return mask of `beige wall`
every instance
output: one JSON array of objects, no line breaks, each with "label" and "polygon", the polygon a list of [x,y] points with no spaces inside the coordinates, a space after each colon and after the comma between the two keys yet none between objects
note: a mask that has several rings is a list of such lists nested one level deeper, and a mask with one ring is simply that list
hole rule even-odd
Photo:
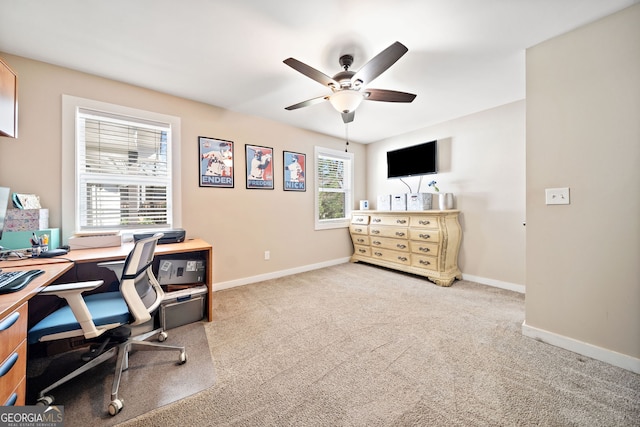
[{"label": "beige wall", "polygon": [[[566,337],[563,345],[580,347],[595,354],[600,347],[632,358],[621,358],[621,364],[640,370],[640,234],[640,5],[636,5],[611,16],[531,48],[527,52],[527,235],[526,246],[527,258],[526,332],[535,335],[541,331],[543,338]],[[571,204],[567,206],[546,206],[544,200],[544,188],[570,187]]]},{"label": "beige wall", "polygon": [[[307,192],[286,192],[282,190],[282,150],[306,153],[309,172],[313,165],[313,149],[315,145],[343,150],[345,144],[341,140],[301,130],[258,118],[234,113],[226,110],[27,59],[0,53],[19,76],[19,139],[0,138],[0,185],[11,187],[12,191],[39,194],[44,207],[50,208],[50,225],[60,227],[62,215],[69,214],[61,211],[61,114],[62,94],[86,98],[181,117],[182,151],[181,155],[183,226],[191,237],[201,237],[214,245],[214,283],[232,282],[257,276],[264,277],[284,271],[333,262],[350,256],[352,248],[347,229],[314,231],[314,209],[313,174],[308,174]],[[199,188],[198,183],[198,135],[235,141],[236,165],[234,189]],[[275,163],[275,190],[246,190],[244,176],[244,143],[273,147]],[[363,145],[351,143],[349,150],[355,154],[356,199],[364,198],[365,189],[365,150]],[[264,261],[264,250],[270,250],[271,260]]]},{"label": "beige wall", "polygon": [[[392,149],[438,139],[439,173],[422,177],[421,192],[434,192],[427,184],[435,179],[441,192],[452,192],[455,196],[455,207],[461,211],[460,219],[463,232],[463,237],[459,259],[459,266],[465,278],[502,287],[523,290],[525,281],[525,229],[523,225],[525,218],[525,101],[516,102],[368,145],[367,195],[375,208],[378,194],[406,193],[410,190],[400,180],[386,178],[386,152]],[[417,191],[420,177],[412,177],[404,179],[413,192]],[[433,205],[437,207],[436,198]]]}]

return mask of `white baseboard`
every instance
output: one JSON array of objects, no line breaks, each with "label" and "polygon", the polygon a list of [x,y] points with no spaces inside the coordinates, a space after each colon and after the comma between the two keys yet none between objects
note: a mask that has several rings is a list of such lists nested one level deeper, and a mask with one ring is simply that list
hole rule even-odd
[{"label": "white baseboard", "polygon": [[503,289],[514,291],[520,293],[525,293],[525,286],[507,282],[476,276],[465,274],[463,272],[462,276],[464,280],[466,280],[486,285]]},{"label": "white baseboard", "polygon": [[640,374],[640,359],[619,353],[570,338],[537,328],[530,326],[523,322],[522,327],[522,332],[525,336],[542,341],[542,342],[574,352],[630,371],[635,373]]},{"label": "white baseboard", "polygon": [[272,272],[225,282],[213,283],[213,291],[217,291],[221,290],[254,283],[300,273],[349,262],[350,257],[342,258],[319,263],[302,266],[291,269]]}]

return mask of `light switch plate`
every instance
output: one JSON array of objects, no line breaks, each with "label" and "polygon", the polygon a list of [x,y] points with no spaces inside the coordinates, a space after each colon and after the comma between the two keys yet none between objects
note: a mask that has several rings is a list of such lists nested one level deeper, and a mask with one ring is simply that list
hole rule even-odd
[{"label": "light switch plate", "polygon": [[545,199],[547,205],[555,205],[570,204],[569,187],[563,188],[549,188],[545,189]]}]

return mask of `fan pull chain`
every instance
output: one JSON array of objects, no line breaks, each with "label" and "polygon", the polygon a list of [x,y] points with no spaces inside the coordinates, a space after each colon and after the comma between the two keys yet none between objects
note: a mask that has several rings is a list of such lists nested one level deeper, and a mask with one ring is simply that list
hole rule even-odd
[{"label": "fan pull chain", "polygon": [[346,122],[345,125],[345,131],[346,137],[345,152],[348,152],[349,140],[348,128],[348,124]]}]

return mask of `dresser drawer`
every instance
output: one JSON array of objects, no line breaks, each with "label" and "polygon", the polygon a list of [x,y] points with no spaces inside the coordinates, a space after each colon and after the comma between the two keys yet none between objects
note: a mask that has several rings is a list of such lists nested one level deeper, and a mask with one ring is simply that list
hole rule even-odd
[{"label": "dresser drawer", "polygon": [[429,256],[416,254],[412,254],[411,261],[411,266],[436,271],[438,271],[438,258]]},{"label": "dresser drawer", "polygon": [[408,240],[385,237],[372,236],[370,245],[374,248],[378,247],[392,249],[402,251],[409,251],[409,244]]},{"label": "dresser drawer", "polygon": [[27,305],[25,302],[23,305],[7,316],[0,320],[0,361],[4,360],[13,352],[20,342],[26,338],[27,332],[27,318],[28,316]]},{"label": "dresser drawer", "polygon": [[27,347],[26,338],[12,351],[10,351],[8,356],[0,362],[0,402],[6,402],[15,388],[26,377],[26,351]]},{"label": "dresser drawer", "polygon": [[371,255],[374,258],[382,259],[383,260],[405,265],[410,265],[410,256],[408,252],[403,252],[382,248],[372,248]]},{"label": "dresser drawer", "polygon": [[404,238],[405,240],[408,236],[408,228],[404,227],[400,227],[382,226],[371,225],[369,229],[369,233],[372,237],[376,236],[383,237]]},{"label": "dresser drawer", "polygon": [[351,223],[353,224],[368,225],[369,223],[369,215],[361,215],[355,214],[352,216]]},{"label": "dresser drawer", "polygon": [[369,231],[369,227],[365,225],[355,225],[351,224],[349,228],[351,234],[360,234],[367,235]]},{"label": "dresser drawer", "polygon": [[371,248],[368,246],[354,245],[354,253],[355,255],[371,257]]},{"label": "dresser drawer", "polygon": [[367,245],[367,247],[370,243],[370,239],[369,236],[365,235],[354,234],[353,233],[352,238],[354,245]]},{"label": "dresser drawer", "polygon": [[381,216],[372,215],[370,220],[372,225],[382,225],[399,226],[403,226],[407,227],[409,224],[409,216],[393,215],[387,215]]},{"label": "dresser drawer", "polygon": [[436,242],[440,242],[440,234],[439,230],[423,229],[410,229],[409,231],[411,240],[421,241]]},{"label": "dresser drawer", "polygon": [[439,229],[438,218],[435,216],[411,216],[410,219],[410,226],[415,227],[435,229]]},{"label": "dresser drawer", "polygon": [[410,246],[411,252],[424,255],[435,256],[439,255],[439,250],[440,246],[438,242],[418,241],[410,241]]}]

